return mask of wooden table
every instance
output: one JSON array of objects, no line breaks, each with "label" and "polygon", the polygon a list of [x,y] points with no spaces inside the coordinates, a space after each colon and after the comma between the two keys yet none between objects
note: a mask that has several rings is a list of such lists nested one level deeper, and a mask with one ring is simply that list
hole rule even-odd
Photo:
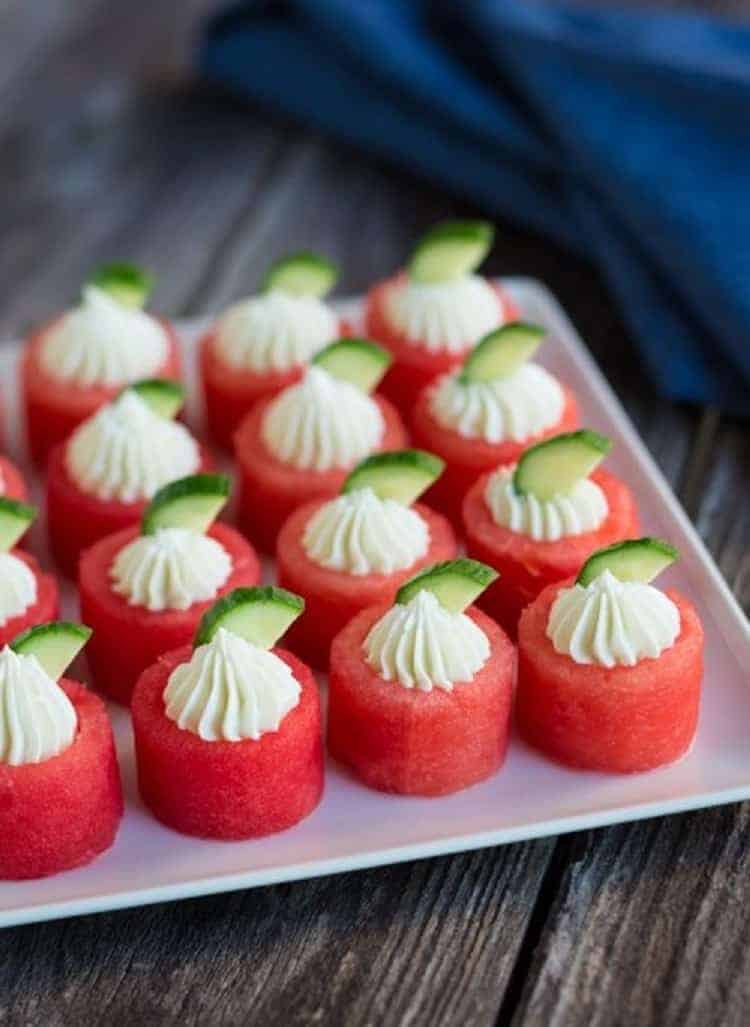
[{"label": "wooden table", "polygon": [[[0,932],[0,1022],[6,1027],[277,1024],[375,1025],[379,1027],[506,1024],[696,1027],[750,1023],[750,807],[746,804],[319,880]],[[207,312],[252,289],[270,258],[302,243],[330,254],[344,269],[342,291],[357,291],[401,262],[413,238],[436,219],[473,212],[467,203],[294,127],[200,89],[175,85],[171,71],[184,52],[186,24],[202,3],[107,4],[101,0],[50,0],[36,5],[14,0],[0,12],[0,169],[0,332],[15,335],[73,300],[83,276],[100,260],[119,256],[145,263],[160,275],[154,305],[175,317]],[[537,275],[553,288],[581,330],[742,603],[750,603],[750,441],[746,426],[705,410],[671,405],[655,395],[639,370],[630,338],[593,268],[537,237],[502,224],[489,272]]]}]

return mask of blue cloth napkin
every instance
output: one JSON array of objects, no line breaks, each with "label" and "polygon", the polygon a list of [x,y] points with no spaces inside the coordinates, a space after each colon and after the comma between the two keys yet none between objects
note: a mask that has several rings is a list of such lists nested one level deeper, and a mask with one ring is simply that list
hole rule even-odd
[{"label": "blue cloth napkin", "polygon": [[732,414],[750,415],[750,27],[684,14],[592,8],[532,0],[248,0],[212,21],[199,54],[203,72],[211,79],[442,182],[491,212],[543,233],[596,261],[632,330],[639,349],[633,355],[668,397],[719,405]]}]

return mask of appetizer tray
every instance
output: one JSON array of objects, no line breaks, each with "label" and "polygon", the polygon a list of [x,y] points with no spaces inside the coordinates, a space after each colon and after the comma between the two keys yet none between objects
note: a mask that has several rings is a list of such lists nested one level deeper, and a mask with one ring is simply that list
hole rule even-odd
[{"label": "appetizer tray", "polygon": [[[256,841],[224,843],[191,839],[161,826],[140,803],[136,788],[129,715],[123,708],[111,707],[126,795],[126,812],[114,848],[89,866],[42,880],[0,884],[0,927],[312,877],[483,847],[725,803],[750,797],[750,627],[711,559],[586,348],[555,299],[542,284],[525,278],[505,281],[527,319],[543,324],[550,331],[539,360],[575,388],[582,404],[585,424],[610,436],[616,445],[607,465],[628,481],[638,498],[645,532],[665,537],[679,548],[682,560],[664,574],[663,583],[687,591],[700,610],[706,633],[706,665],[700,722],[696,741],[688,756],[673,766],[643,774],[616,776],[565,769],[532,752],[514,734],[505,768],[490,780],[443,799],[398,798],[370,791],[329,760],[324,801],[306,821],[284,833]],[[11,432],[7,447],[27,471],[23,439],[11,436],[18,426],[15,381],[19,345],[0,347],[0,373]],[[195,344],[203,324],[192,322],[179,325],[184,346],[190,395],[189,415],[200,430],[200,413],[194,374]],[[77,616],[74,589],[65,587],[63,616]],[[43,526],[37,525],[34,547],[44,560]],[[358,300],[339,305],[354,320],[359,312]],[[267,565],[265,578],[272,580],[273,566]]]}]

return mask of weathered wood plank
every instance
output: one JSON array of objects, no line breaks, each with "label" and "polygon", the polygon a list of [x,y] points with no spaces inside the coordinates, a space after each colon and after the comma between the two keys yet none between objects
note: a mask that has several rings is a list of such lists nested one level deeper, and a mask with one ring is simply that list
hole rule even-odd
[{"label": "weathered wood plank", "polygon": [[110,915],[0,932],[0,1021],[9,1027],[38,1023],[53,1027],[77,1023],[117,1025],[148,1023],[189,1025],[266,1023],[400,1026],[408,1024],[493,1025],[497,1000],[511,969],[553,842],[542,842],[367,872]]},{"label": "weathered wood plank", "polygon": [[512,1023],[542,1023],[550,1027],[635,1027],[728,1027],[746,1024],[750,1002],[750,925],[746,913],[745,883],[750,866],[747,842],[750,810],[747,804],[662,820],[616,827],[592,834],[584,858],[567,866],[543,936],[528,969],[527,986]]}]

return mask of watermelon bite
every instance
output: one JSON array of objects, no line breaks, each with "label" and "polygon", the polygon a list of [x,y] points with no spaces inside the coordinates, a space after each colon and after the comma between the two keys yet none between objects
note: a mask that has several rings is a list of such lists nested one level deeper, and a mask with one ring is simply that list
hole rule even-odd
[{"label": "watermelon bite", "polygon": [[416,401],[411,424],[413,444],[441,456],[446,462],[445,472],[425,494],[425,502],[444,513],[460,533],[463,527],[461,513],[464,498],[479,476],[502,465],[515,463],[524,449],[545,438],[575,429],[579,422],[578,404],[573,391],[563,385],[564,405],[560,421],[542,432],[521,442],[509,441],[490,443],[478,438],[469,438],[439,424],[432,414],[430,402],[432,387],[425,388]]},{"label": "watermelon bite", "polygon": [[521,615],[518,631],[519,664],[517,703],[517,719],[522,734],[531,745],[557,761],[577,768],[617,773],[644,771],[673,762],[686,753],[694,737],[698,719],[703,658],[703,630],[697,612],[686,598],[673,590],[665,592],[679,610],[681,630],[674,644],[655,659],[646,657],[633,666],[606,667],[593,664],[580,664],[555,650],[546,632],[550,609],[560,589],[572,586],[573,580],[548,586]]},{"label": "watermelon bite", "polygon": [[604,492],[610,513],[599,529],[552,542],[538,541],[495,523],[485,499],[485,492],[490,473],[483,475],[470,489],[463,503],[463,522],[469,555],[493,567],[501,575],[481,596],[477,603],[515,639],[520,612],[546,587],[574,575],[591,553],[613,542],[639,536],[639,520],[635,499],[627,486],[607,470],[599,468],[589,476]]},{"label": "watermelon bite", "polygon": [[35,625],[56,620],[59,612],[59,593],[57,583],[53,576],[43,572],[34,556],[21,550],[14,550],[11,554],[26,564],[35,576],[37,588],[37,601],[21,614],[0,624],[0,648],[14,639],[22,632]]},{"label": "watermelon bite", "polygon": [[[239,370],[226,364],[217,350],[217,333],[213,329],[200,342],[200,371],[204,402],[206,426],[213,442],[225,449],[231,449],[233,436],[243,418],[258,401],[272,397],[300,379],[304,369],[303,365],[282,371],[257,372],[250,370]],[[338,329],[342,336],[348,334],[350,328],[342,321]]]},{"label": "watermelon bite", "polygon": [[[261,429],[265,413],[272,399],[268,398],[258,403],[243,420],[233,438],[240,479],[240,494],[237,518],[242,529],[257,547],[265,552],[273,552],[280,527],[294,510],[311,499],[332,497],[338,494],[351,468],[337,468],[326,471],[300,469],[281,462],[270,453],[262,437]],[[378,405],[385,423],[385,430],[379,449],[383,451],[404,448],[407,440],[406,432],[396,409],[383,397],[374,394],[373,399]]]},{"label": "watermelon bite", "polygon": [[[401,285],[406,277],[403,273],[372,286],[367,298],[365,316],[365,333],[388,349],[393,356],[393,361],[380,387],[382,392],[396,407],[407,422],[410,418],[414,404],[422,389],[439,377],[460,365],[477,340],[467,338],[465,348],[458,353],[446,351],[434,352],[406,337],[402,331],[394,327],[388,317],[387,303],[390,290]],[[518,310],[511,298],[500,286],[492,283],[498,299],[498,323],[515,320],[518,316]]]},{"label": "watermelon bite", "polygon": [[305,611],[291,627],[286,637],[289,647],[313,666],[321,668],[327,666],[332,639],[354,615],[367,607],[392,600],[400,586],[425,566],[456,556],[456,543],[452,529],[445,518],[421,504],[415,504],[413,508],[429,526],[430,542],[427,553],[409,567],[391,574],[354,575],[322,566],[312,561],[307,554],[302,541],[306,525],[326,500],[316,500],[301,507],[288,518],[279,535],[277,546],[277,564],[279,585],[305,597]]},{"label": "watermelon bite", "polygon": [[490,657],[471,682],[455,684],[451,692],[436,687],[429,692],[405,688],[397,682],[383,680],[364,660],[363,643],[370,629],[389,608],[387,604],[361,611],[336,637],[332,643],[329,688],[328,743],[331,756],[351,769],[368,787],[387,792],[435,797],[454,792],[489,777],[501,767],[506,753],[515,664],[515,649],[501,628],[477,608],[471,606],[466,612],[487,636],[491,648]]},{"label": "watermelon bite", "polygon": [[[44,466],[53,447],[64,441],[78,426],[101,407],[116,398],[123,386],[78,386],[72,382],[60,380],[50,375],[41,362],[40,354],[46,335],[55,325],[53,321],[28,340],[25,347],[21,371],[21,382],[27,438],[31,457],[37,465]],[[179,380],[181,367],[180,354],[176,333],[168,322],[160,321],[168,339],[168,354],[163,366],[153,376]]]},{"label": "watermelon bite", "polygon": [[[193,604],[188,610],[153,611],[129,604],[126,598],[112,591],[110,569],[118,552],[138,536],[138,527],[131,527],[101,539],[86,551],[80,560],[78,582],[82,620],[94,630],[86,650],[95,685],[110,698],[127,705],[139,676],[164,653],[184,645],[192,640],[202,616],[217,598]],[[260,581],[261,571],[259,561],[252,547],[236,530],[225,524],[216,523],[205,533],[222,545],[232,559],[232,573],[216,595],[221,596],[238,586],[253,585]]]},{"label": "watermelon bite", "polygon": [[39,763],[16,766],[0,764],[0,879],[16,880],[42,877],[87,864],[112,845],[123,813],[123,796],[111,727],[103,702],[78,682],[63,679],[59,683],[75,708],[78,720],[78,731],[71,745],[58,755]]},{"label": "watermelon bite", "polygon": [[[50,452],[46,487],[47,525],[52,554],[60,571],[69,577],[76,577],[80,554],[100,539],[139,522],[149,501],[143,500],[132,503],[101,499],[80,490],[69,474],[65,460],[65,444],[56,447]],[[208,450],[201,446],[201,461],[199,471],[210,471],[213,467],[213,460]]]},{"label": "watermelon bite", "polygon": [[293,655],[279,648],[272,651],[290,667],[301,688],[300,701],[284,718],[277,731],[265,732],[258,740],[248,739],[236,742],[204,740],[189,730],[181,730],[165,713],[163,694],[172,670],[192,657],[189,645],[164,656],[141,676],[133,694],[132,711],[139,790],[144,801],[158,819],[181,833],[224,840],[253,838],[284,830],[307,816],[318,805],[323,791],[324,768],[318,687],[311,671]]}]

